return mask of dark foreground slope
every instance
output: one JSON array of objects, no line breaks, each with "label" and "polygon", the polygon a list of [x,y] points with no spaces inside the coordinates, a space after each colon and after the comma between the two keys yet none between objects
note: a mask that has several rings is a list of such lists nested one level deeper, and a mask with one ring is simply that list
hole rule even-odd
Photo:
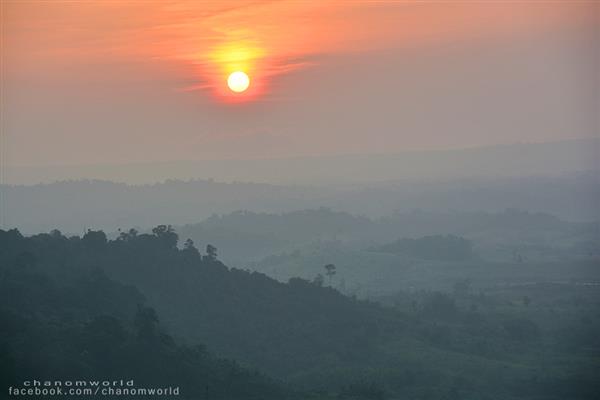
[{"label": "dark foreground slope", "polygon": [[[144,298],[137,289],[113,281],[100,270],[72,269],[68,259],[70,255],[66,248],[58,243],[59,237],[39,236],[31,240],[24,239],[14,231],[0,231],[0,376],[1,398],[5,398],[9,387],[22,389],[25,381],[80,381],[99,380],[106,381],[133,380],[135,389],[178,389],[180,398],[243,399],[278,399],[290,397],[290,393],[274,381],[255,371],[243,368],[235,362],[214,357],[200,344],[185,346],[179,344],[165,332],[153,308],[144,305]],[[47,271],[60,263],[64,274],[56,275],[57,270]]]},{"label": "dark foreground slope", "polygon": [[[217,260],[215,249],[209,246],[203,256],[189,240],[181,249],[177,248],[177,235],[165,226],[156,227],[151,234],[123,233],[117,240],[107,241],[103,232],[89,232],[84,236],[67,238],[56,232],[25,238],[15,231],[0,232],[0,260],[2,268],[2,319],[2,364],[7,377],[60,372],[61,376],[131,373],[139,374],[139,380],[158,384],[179,382],[199,399],[206,383],[223,398],[272,398],[287,393],[263,376],[208,355],[196,346],[202,342],[210,352],[238,360],[244,366],[257,368],[319,398],[380,399],[384,397],[424,399],[591,399],[599,389],[596,380],[598,360],[577,345],[565,350],[546,340],[536,323],[514,312],[502,314],[486,313],[478,309],[490,301],[484,297],[468,297],[459,305],[448,295],[423,293],[410,311],[400,311],[344,296],[328,287],[295,278],[285,285],[261,274],[227,268]],[[165,335],[148,307],[137,308],[141,295],[129,285],[135,285],[157,311],[163,325],[176,339]],[[597,349],[597,340],[585,341],[586,348]],[[183,339],[188,347],[174,344]]]}]

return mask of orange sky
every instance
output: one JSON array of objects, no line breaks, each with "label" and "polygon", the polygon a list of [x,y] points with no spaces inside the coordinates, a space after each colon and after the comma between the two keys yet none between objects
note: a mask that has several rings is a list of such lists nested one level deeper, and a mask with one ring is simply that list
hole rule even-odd
[{"label": "orange sky", "polygon": [[80,2],[8,1],[4,8],[5,34],[9,73],[26,75],[57,74],[66,65],[129,60],[165,60],[186,71],[184,78],[190,83],[179,88],[185,90],[211,90],[221,98],[231,95],[224,84],[228,74],[242,68],[253,78],[253,83],[265,91],[270,77],[314,65],[313,57],[323,54],[361,52],[400,47],[422,46],[432,42],[451,42],[465,38],[488,40],[498,35],[518,35],[520,31],[530,29],[533,19],[537,32],[557,24],[574,22],[585,11],[562,4],[532,4],[515,8],[506,3],[438,3],[343,1],[162,1],[102,1]]},{"label": "orange sky", "polygon": [[[477,134],[457,133],[457,141],[440,139],[415,117],[425,109],[414,105],[438,101],[428,84],[437,78],[418,71],[434,68],[447,51],[458,51],[451,58],[444,86],[456,81],[454,74],[465,74],[461,67],[473,65],[473,49],[505,51],[519,63],[518,47],[523,42],[559,57],[562,52],[572,50],[572,44],[587,46],[587,36],[597,32],[597,2],[493,2],[277,1],[89,1],[55,2],[6,0],[2,4],[4,99],[9,115],[4,129],[14,164],[143,160],[134,150],[144,128],[151,139],[146,151],[148,159],[157,159],[166,145],[159,132],[167,130],[180,141],[191,140],[199,146],[196,152],[167,145],[169,159],[220,157],[263,157],[312,153],[357,152],[369,141],[358,132],[348,133],[348,144],[337,146],[345,124],[328,120],[313,104],[349,103],[331,108],[332,115],[352,117],[358,107],[366,113],[363,121],[377,120],[377,129],[401,130],[422,129],[425,141],[385,134],[368,152],[420,147],[462,146],[501,142],[498,137],[475,141]],[[404,127],[398,126],[389,102],[395,102],[391,89],[408,79],[408,83],[422,80],[424,87],[401,101],[407,109],[413,109]],[[125,150],[118,154],[110,153],[108,144],[100,146],[107,154],[86,154],[84,138],[99,142],[93,135],[122,138]],[[227,74],[240,68],[249,74],[253,83],[247,92],[235,95],[226,88]],[[226,150],[232,143],[251,142],[255,136],[260,146],[249,146],[246,152]],[[561,139],[560,133],[542,133],[543,127],[532,127],[539,130],[528,139]],[[79,159],[52,142],[48,135],[81,151]],[[44,143],[57,150],[54,156],[43,156],[34,143]],[[547,54],[533,57],[524,69],[539,68]],[[132,112],[111,111],[110,103]],[[42,136],[39,126],[54,126]],[[279,117],[264,119],[265,113],[278,113]],[[392,70],[399,72],[387,77],[380,74]],[[75,113],[71,122],[65,110]],[[367,105],[363,96],[372,96]],[[466,129],[458,121],[456,129]]]}]

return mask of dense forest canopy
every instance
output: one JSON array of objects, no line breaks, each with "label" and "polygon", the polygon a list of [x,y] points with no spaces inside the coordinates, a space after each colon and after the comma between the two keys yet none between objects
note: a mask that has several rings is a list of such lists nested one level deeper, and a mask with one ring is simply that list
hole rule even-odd
[{"label": "dense forest canopy", "polygon": [[[188,239],[178,248],[179,237],[172,227],[162,225],[147,233],[128,230],[109,241],[103,231],[89,231],[83,236],[66,237],[57,231],[26,237],[15,230],[0,231],[0,260],[2,268],[2,373],[8,383],[32,374],[57,378],[61,376],[90,376],[134,370],[138,380],[179,384],[194,399],[206,396],[205,382],[209,387],[209,398],[281,398],[289,396],[360,399],[402,398],[557,399],[585,399],[598,390],[597,361],[589,351],[599,348],[600,322],[593,311],[598,302],[595,291],[580,291],[578,303],[564,303],[561,287],[546,287],[541,294],[514,294],[509,289],[499,292],[478,290],[468,281],[457,282],[452,292],[407,292],[375,302],[344,296],[326,280],[312,281],[295,278],[284,284],[257,272],[229,268],[219,261],[218,248],[207,243],[204,252]],[[157,377],[154,372],[157,365],[167,365],[173,373]],[[555,310],[550,314],[540,313],[538,307]],[[225,361],[221,357],[234,359],[241,364]],[[157,351],[147,352],[149,342]]]},{"label": "dense forest canopy", "polygon": [[155,310],[146,304],[145,297],[134,287],[111,280],[99,267],[75,268],[67,260],[75,249],[97,255],[107,243],[103,232],[89,232],[75,244],[57,232],[37,236],[29,240],[14,231],[0,231],[1,266],[0,297],[0,383],[4,388],[21,386],[25,380],[35,379],[43,382],[89,380],[117,381],[126,377],[135,381],[136,387],[147,388],[182,387],[185,398],[246,399],[284,398],[293,395],[279,384],[256,371],[244,368],[235,362],[215,357],[200,343],[186,346],[177,343],[160,322]]}]

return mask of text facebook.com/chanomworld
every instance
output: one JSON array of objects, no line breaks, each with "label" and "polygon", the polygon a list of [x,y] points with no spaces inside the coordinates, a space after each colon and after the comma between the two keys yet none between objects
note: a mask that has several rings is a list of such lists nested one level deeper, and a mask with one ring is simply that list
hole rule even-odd
[{"label": "text facebook.com/chanomworld", "polygon": [[8,396],[61,396],[59,395],[85,396],[179,396],[179,387],[140,387],[136,386],[133,380],[83,380],[61,381],[27,380],[19,387],[8,387]]}]

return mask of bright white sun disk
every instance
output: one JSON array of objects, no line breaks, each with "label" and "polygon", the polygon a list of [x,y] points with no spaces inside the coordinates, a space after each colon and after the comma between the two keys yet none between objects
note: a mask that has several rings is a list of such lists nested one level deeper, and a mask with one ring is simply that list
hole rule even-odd
[{"label": "bright white sun disk", "polygon": [[247,74],[241,71],[237,71],[230,74],[227,81],[228,86],[233,92],[240,93],[245,91],[249,86],[250,80]]}]

